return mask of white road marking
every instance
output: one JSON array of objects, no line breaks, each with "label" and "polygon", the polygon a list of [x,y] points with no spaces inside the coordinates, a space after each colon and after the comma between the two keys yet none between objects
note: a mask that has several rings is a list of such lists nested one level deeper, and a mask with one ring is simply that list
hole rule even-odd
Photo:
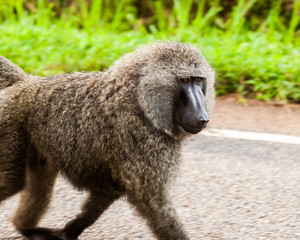
[{"label": "white road marking", "polygon": [[274,142],[292,144],[299,144],[300,146],[300,137],[296,136],[280,134],[275,134],[263,133],[255,132],[241,131],[222,129],[206,129],[208,130],[204,130],[201,134],[207,136],[211,136],[228,138],[241,139],[259,141],[263,141]]}]

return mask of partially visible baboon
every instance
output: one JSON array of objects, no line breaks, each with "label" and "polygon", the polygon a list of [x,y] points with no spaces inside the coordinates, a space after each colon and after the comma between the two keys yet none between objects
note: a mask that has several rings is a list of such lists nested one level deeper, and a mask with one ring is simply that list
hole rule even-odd
[{"label": "partially visible baboon", "polygon": [[[93,224],[109,205],[121,196],[127,196],[128,200],[147,221],[148,225],[158,239],[189,239],[186,234],[168,197],[167,186],[175,175],[180,161],[181,145],[186,138],[201,131],[209,120],[207,112],[211,111],[214,101],[214,72],[197,48],[180,43],[160,42],[145,47],[126,55],[104,72],[78,73],[43,78],[28,76],[19,68],[3,58],[0,73],[1,87],[7,87],[0,91],[0,202],[22,190],[20,204],[14,219],[15,226],[24,236],[34,239],[77,239],[84,229]],[[37,227],[38,222],[45,211],[50,200],[53,187],[58,171],[77,188],[89,191],[89,196],[82,208],[82,212],[60,230],[55,230]],[[8,73],[3,74],[4,69],[9,69]]]}]

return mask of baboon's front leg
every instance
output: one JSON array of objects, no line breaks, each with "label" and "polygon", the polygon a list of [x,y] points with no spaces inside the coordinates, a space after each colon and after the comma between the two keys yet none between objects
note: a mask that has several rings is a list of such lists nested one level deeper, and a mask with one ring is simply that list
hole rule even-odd
[{"label": "baboon's front leg", "polygon": [[26,168],[26,183],[24,188],[20,195],[19,205],[14,218],[13,222],[16,228],[21,232],[34,228],[35,228],[41,218],[47,210],[52,197],[53,189],[58,172],[58,171],[50,166],[46,159],[45,159],[36,152],[34,148],[30,148],[27,153]]},{"label": "baboon's front leg", "polygon": [[86,228],[93,224],[105,210],[109,207],[112,202],[118,198],[117,196],[90,194],[82,207],[81,213],[76,216],[76,218],[67,223],[63,229],[59,230],[43,228],[36,228],[28,230],[22,233],[31,240],[74,240],[78,238],[78,237],[84,230]]},{"label": "baboon's front leg", "polygon": [[177,216],[177,214],[170,201],[163,195],[154,195],[150,196],[150,194],[146,193],[141,200],[134,197],[130,197],[130,202],[136,207],[138,211],[147,221],[148,225],[158,239],[163,240],[187,240],[189,239],[180,222]]},{"label": "baboon's front leg", "polygon": [[84,231],[84,229],[92,225],[99,217],[115,200],[119,198],[120,197],[115,195],[99,194],[95,194],[91,193],[87,199],[82,207],[82,209],[81,213],[76,216],[76,218],[67,223],[65,227],[61,230],[62,235],[68,240],[75,239]]}]

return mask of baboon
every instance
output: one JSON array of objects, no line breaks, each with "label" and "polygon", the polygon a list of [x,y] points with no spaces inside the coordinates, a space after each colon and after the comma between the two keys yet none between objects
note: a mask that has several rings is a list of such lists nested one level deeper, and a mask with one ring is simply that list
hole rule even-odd
[{"label": "baboon", "polygon": [[[17,230],[30,239],[77,239],[84,229],[93,224],[99,217],[114,201],[122,196],[126,196],[128,200],[146,220],[154,235],[159,239],[189,239],[168,197],[168,185],[176,175],[180,161],[181,144],[190,136],[199,132],[206,127],[214,102],[214,72],[199,50],[195,47],[183,43],[159,42],[144,47],[125,55],[104,72],[80,73],[67,74],[48,77],[36,77],[27,75],[19,68],[4,58],[0,58],[0,83],[3,88],[0,92],[0,202],[21,191],[20,204],[14,218],[13,222]],[[38,227],[38,222],[46,210],[50,200],[54,183],[58,172],[78,189],[88,191],[89,195],[79,214],[59,230]]]}]

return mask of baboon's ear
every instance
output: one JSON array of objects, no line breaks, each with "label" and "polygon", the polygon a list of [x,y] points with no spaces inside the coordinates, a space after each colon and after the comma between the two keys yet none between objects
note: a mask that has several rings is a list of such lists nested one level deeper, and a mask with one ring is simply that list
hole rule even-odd
[{"label": "baboon's ear", "polygon": [[158,72],[154,73],[143,75],[140,80],[138,87],[138,100],[140,106],[144,112],[145,116],[151,121],[154,127],[172,136],[174,129],[174,124],[173,115],[174,98],[176,91],[176,86],[173,79],[173,76],[167,76]]}]

